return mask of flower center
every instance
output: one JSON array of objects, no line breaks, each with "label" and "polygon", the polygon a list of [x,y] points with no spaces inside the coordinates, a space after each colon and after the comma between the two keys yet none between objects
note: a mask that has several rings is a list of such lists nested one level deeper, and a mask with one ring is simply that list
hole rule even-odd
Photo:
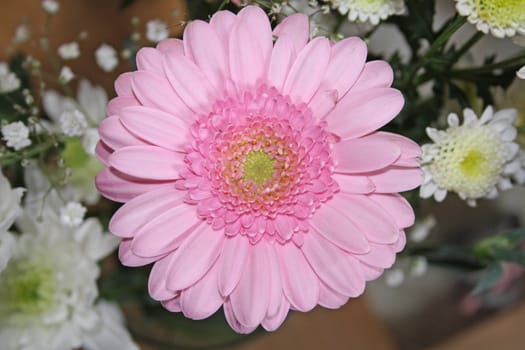
[{"label": "flower center", "polygon": [[262,187],[267,181],[271,179],[275,171],[275,160],[270,157],[266,152],[262,151],[250,151],[246,156],[243,166],[243,179],[247,181],[253,181],[257,183],[259,187]]},{"label": "flower center", "polygon": [[486,160],[481,153],[475,149],[471,149],[464,158],[459,164],[459,167],[464,174],[469,177],[473,177],[482,172],[485,172],[484,169],[487,165]]},{"label": "flower center", "polygon": [[525,1],[521,0],[476,0],[474,1],[478,16],[480,19],[498,26],[505,27],[515,27],[522,24],[525,20]]}]

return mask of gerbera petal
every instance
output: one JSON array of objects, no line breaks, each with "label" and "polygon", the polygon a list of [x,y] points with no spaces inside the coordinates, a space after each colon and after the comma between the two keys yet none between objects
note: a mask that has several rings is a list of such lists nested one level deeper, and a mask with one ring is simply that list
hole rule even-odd
[{"label": "gerbera petal", "polygon": [[188,131],[188,124],[183,120],[160,110],[142,106],[126,107],[122,112],[120,119],[121,123],[134,135],[153,144],[172,151],[184,151],[187,140],[186,139]]},{"label": "gerbera petal", "polygon": [[296,48],[297,52],[305,46],[308,41],[310,33],[310,29],[309,20],[308,16],[300,13],[296,13],[286,17],[277,25],[273,31],[273,35],[277,36],[279,38],[286,36],[292,38],[293,38],[294,42],[293,46]]},{"label": "gerbera petal", "polygon": [[375,185],[367,176],[359,175],[339,174],[335,174],[331,176],[336,182],[338,184],[341,191],[347,193],[358,193],[365,194],[373,192],[375,189]]},{"label": "gerbera petal", "polygon": [[275,249],[274,244],[270,243],[262,242],[259,244],[263,244],[265,249],[268,257],[268,268],[270,276],[270,281],[269,300],[268,309],[266,315],[271,318],[277,315],[282,305],[283,294],[282,287],[280,268],[278,261],[278,257]]},{"label": "gerbera petal", "polygon": [[180,293],[173,298],[168,300],[165,300],[161,301],[161,305],[168,310],[172,312],[181,312],[181,302]]},{"label": "gerbera petal", "polygon": [[167,278],[170,272],[170,266],[172,262],[173,258],[173,253],[158,260],[153,266],[150,272],[148,283],[148,291],[150,296],[155,300],[169,300],[175,297],[178,293],[168,289],[166,285]]},{"label": "gerbera petal", "polygon": [[347,94],[327,116],[327,129],[344,139],[356,138],[367,134],[383,126],[394,118],[402,109],[404,102],[403,96],[398,90],[390,88],[374,88],[368,90]]},{"label": "gerbera petal", "polygon": [[414,212],[412,208],[406,199],[402,196],[396,193],[397,194],[373,194],[368,197],[378,204],[388,213],[393,217],[399,228],[405,228],[409,227],[413,225],[415,220]]},{"label": "gerbera petal", "polygon": [[366,281],[371,281],[375,280],[380,277],[383,273],[384,269],[376,267],[371,266],[365,263],[361,263],[361,267],[363,271],[364,275]]},{"label": "gerbera petal", "polygon": [[235,236],[227,239],[224,243],[222,251],[220,255],[220,267],[218,284],[219,290],[224,297],[230,295],[233,290],[237,285],[239,281],[249,254],[250,244],[248,240],[244,237]]},{"label": "gerbera petal", "polygon": [[294,102],[299,103],[308,103],[316,91],[317,91],[326,71],[330,56],[330,45],[327,38],[318,37],[308,43],[300,52],[297,58],[293,64],[287,76],[283,89],[283,94],[289,95]]},{"label": "gerbera petal", "polygon": [[211,105],[209,101],[214,101],[217,96],[217,93],[202,71],[189,59],[179,54],[171,53],[169,55],[163,54],[163,63],[166,75],[172,87],[190,109],[197,113],[206,114],[211,111]]},{"label": "gerbera petal", "polygon": [[196,320],[204,319],[212,315],[220,308],[224,301],[217,288],[218,270],[218,264],[215,263],[206,274],[203,278],[187,289],[181,292],[181,310],[186,317]]},{"label": "gerbera petal", "polygon": [[118,252],[119,259],[121,263],[125,266],[132,267],[142,266],[147,265],[154,262],[158,260],[163,257],[153,257],[147,258],[141,257],[133,253],[131,247],[132,243],[132,239],[123,239],[120,244]]},{"label": "gerbera petal", "polygon": [[360,291],[354,287],[362,283],[363,276],[356,272],[356,269],[351,265],[346,257],[347,253],[341,250],[325,239],[320,236],[316,231],[311,234],[305,235],[304,243],[301,249],[303,253],[315,272],[323,282],[332,289],[340,293],[348,296],[352,295],[356,295]]},{"label": "gerbera petal", "polygon": [[98,141],[96,146],[95,149],[95,154],[97,158],[100,162],[106,166],[109,166],[109,157],[111,154],[113,150],[102,141]]},{"label": "gerbera petal", "polygon": [[382,87],[386,88],[391,86],[394,78],[393,70],[387,62],[379,60],[371,61],[366,63],[357,81],[352,88],[352,93],[365,90]]},{"label": "gerbera petal", "polygon": [[114,87],[116,92],[119,97],[133,97],[133,93],[131,87],[131,83],[134,72],[127,72],[122,74],[115,80]]},{"label": "gerbera petal", "polygon": [[265,330],[270,331],[275,331],[283,323],[287,316],[290,308],[290,304],[282,294],[281,298],[281,302],[279,303],[279,307],[276,313],[272,316],[268,316],[262,320],[261,324]]},{"label": "gerbera petal", "polygon": [[319,282],[318,278],[299,249],[293,244],[288,243],[283,245],[279,248],[278,253],[282,274],[282,284],[284,293],[290,303],[296,310],[303,311],[308,311],[314,308],[318,301],[319,295]]},{"label": "gerbera petal", "polygon": [[228,43],[231,31],[235,23],[236,19],[236,15],[229,11],[218,11],[212,16],[210,20],[210,24],[214,29],[219,38],[219,41],[223,46],[225,50],[224,52],[227,53],[228,51]]},{"label": "gerbera petal", "polygon": [[268,263],[268,257],[264,246],[258,244],[250,247],[250,253],[239,282],[230,296],[231,303],[234,313],[241,324],[249,327],[256,326],[262,321],[266,314],[269,302],[270,275],[267,267]]},{"label": "gerbera petal", "polygon": [[173,180],[179,178],[179,170],[183,165],[183,156],[179,153],[166,150],[156,146],[130,146],[119,149],[110,155],[109,162],[110,166],[128,175],[145,179],[158,180]]},{"label": "gerbera petal", "polygon": [[209,24],[200,20],[194,20],[187,25],[184,32],[184,42],[186,55],[193,60],[196,64],[205,74],[215,89],[222,89],[224,84],[224,80],[229,77],[228,59],[225,48],[219,37],[213,27]]},{"label": "gerbera petal", "polygon": [[369,174],[366,174],[373,183],[375,187],[375,192],[380,193],[394,193],[406,191],[416,188],[421,185],[423,178],[423,173],[420,168],[412,168],[392,166]]},{"label": "gerbera petal", "polygon": [[332,200],[333,205],[339,208],[343,208],[352,215],[350,220],[354,222],[361,231],[364,232],[369,241],[385,244],[393,243],[397,241],[399,234],[399,230],[395,221],[391,216],[386,213],[382,207],[370,199],[368,196],[355,194],[337,194]]},{"label": "gerbera petal", "polygon": [[173,38],[169,38],[159,42],[156,47],[160,52],[165,53],[174,53],[182,55],[184,55],[184,47],[183,42],[181,39]]},{"label": "gerbera petal", "polygon": [[267,16],[261,8],[253,6],[243,8],[239,13],[237,21],[230,34],[229,41],[229,64],[232,79],[239,88],[244,88],[253,87],[265,77],[267,72],[269,62],[273,45],[271,27]]},{"label": "gerbera petal", "polygon": [[401,149],[391,142],[367,137],[356,139],[351,139],[340,142],[334,145],[333,151],[336,164],[336,172],[351,174],[367,172],[385,168],[395,162],[401,155]]},{"label": "gerbera petal", "polygon": [[197,217],[192,206],[185,203],[181,203],[165,211],[140,228],[133,239],[132,246],[133,252],[138,255],[144,257],[150,257],[162,255],[171,252],[181,245],[184,239],[198,228],[203,223]]},{"label": "gerbera petal", "polygon": [[169,82],[165,77],[156,74],[152,72],[139,71],[135,73],[132,85],[134,92],[141,104],[145,106],[159,109],[189,122],[193,122],[195,118],[194,114],[182,100],[172,87]]},{"label": "gerbera petal", "polygon": [[320,286],[319,305],[320,305],[326,308],[333,309],[338,309],[348,301],[349,297],[343,294],[337,292],[333,290],[323,283],[321,281]]},{"label": "gerbera petal", "polygon": [[110,116],[119,115],[120,111],[124,108],[129,106],[133,106],[140,105],[140,103],[135,97],[123,96],[124,97],[117,96],[109,101],[106,111],[107,115]]},{"label": "gerbera petal", "polygon": [[[174,254],[174,258],[167,284],[170,290],[182,290],[188,288],[200,279],[210,268],[215,262],[222,248],[224,240],[224,235],[220,232],[213,230],[210,225],[202,224],[187,237]],[[217,282],[214,287],[217,289]]]},{"label": "gerbera petal", "polygon": [[183,202],[185,192],[175,189],[173,184],[162,186],[156,186],[154,190],[142,194],[127,202],[116,211],[109,222],[109,230],[114,234],[120,237],[133,237],[136,231],[160,213],[174,206]]},{"label": "gerbera petal", "polygon": [[154,48],[149,47],[145,47],[140,49],[137,53],[136,60],[137,68],[140,70],[144,70],[158,72],[163,72],[162,60],[162,56],[160,51]]},{"label": "gerbera petal", "polygon": [[233,309],[230,300],[226,300],[224,303],[223,308],[226,320],[232,329],[241,334],[247,334],[253,332],[257,327],[258,326],[254,326],[248,327],[240,323],[233,311]]},{"label": "gerbera petal", "polygon": [[388,245],[370,243],[371,249],[369,253],[360,255],[356,255],[356,258],[365,263],[371,266],[384,269],[392,266],[395,260],[395,254],[392,249],[387,246]]},{"label": "gerbera petal", "polygon": [[138,138],[133,135],[127,130],[123,126],[118,116],[112,116],[104,119],[101,123],[99,127],[99,134],[102,141],[109,147],[114,150],[116,150],[127,146],[140,145],[147,145],[147,142]]},{"label": "gerbera petal", "polygon": [[126,202],[142,194],[156,189],[165,184],[173,184],[173,181],[146,181],[124,174],[113,168],[107,168],[103,170],[96,176],[95,181],[97,189],[108,199],[118,202]]}]

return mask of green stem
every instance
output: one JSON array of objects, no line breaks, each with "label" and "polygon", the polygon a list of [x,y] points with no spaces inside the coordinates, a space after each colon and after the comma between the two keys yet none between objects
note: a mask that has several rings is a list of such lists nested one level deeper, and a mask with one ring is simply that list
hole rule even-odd
[{"label": "green stem", "polygon": [[486,73],[490,73],[497,69],[502,69],[511,67],[516,66],[525,65],[525,52],[519,55],[496,63],[491,64],[487,64],[481,67],[464,69],[460,69],[452,70],[449,72],[451,76],[460,75],[473,75]]},{"label": "green stem", "polygon": [[55,146],[57,142],[53,137],[45,142],[37,145],[36,147],[24,151],[18,152],[13,152],[0,156],[0,163],[1,167],[7,166],[15,163],[23,159],[31,158],[42,153]]},{"label": "green stem", "polygon": [[457,52],[454,56],[454,61],[458,60],[460,58],[485,35],[484,33],[480,31],[476,31],[476,32]]}]

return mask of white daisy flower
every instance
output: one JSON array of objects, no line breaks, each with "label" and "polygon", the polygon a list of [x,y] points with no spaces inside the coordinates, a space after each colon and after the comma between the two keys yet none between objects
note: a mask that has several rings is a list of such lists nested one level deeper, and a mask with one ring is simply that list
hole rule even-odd
[{"label": "white daisy flower", "polygon": [[456,0],[456,8],[459,14],[463,16],[467,16],[468,21],[476,26],[478,30],[486,34],[490,32],[494,37],[502,38],[506,36],[511,37],[517,34],[525,34],[525,2],[521,0]]},{"label": "white daisy flower", "polygon": [[8,65],[4,62],[0,62],[0,94],[4,93],[8,93],[13,91],[19,89],[21,85],[21,82],[15,73],[11,72]]},{"label": "white daisy flower", "polygon": [[150,41],[156,43],[169,37],[169,29],[166,23],[159,19],[155,19],[147,22],[146,25],[146,38]]},{"label": "white daisy flower", "polygon": [[69,43],[65,43],[59,46],[57,51],[59,56],[63,59],[66,60],[70,60],[78,58],[80,55],[80,51],[79,46],[77,42],[71,42]]},{"label": "white daisy flower", "polygon": [[17,151],[31,145],[31,141],[29,138],[29,130],[23,122],[19,121],[5,125],[1,127],[2,137],[8,147],[10,147]]},{"label": "white daisy flower", "polygon": [[520,168],[520,162],[518,158],[519,145],[514,141],[518,133],[513,125],[517,115],[516,109],[504,109],[494,113],[493,108],[488,106],[479,119],[471,109],[465,109],[463,113],[464,121],[461,126],[458,116],[452,112],[448,117],[448,127],[445,131],[427,127],[427,134],[434,143],[422,145],[421,165],[426,177],[420,189],[420,197],[425,198],[433,197],[438,201],[442,201],[446,196],[448,191],[455,192],[471,206],[475,206],[477,198],[495,198],[498,193],[498,189],[505,190],[512,187],[511,179]]},{"label": "white daisy flower", "polygon": [[118,55],[117,51],[113,47],[105,43],[99,46],[95,52],[95,57],[96,61],[100,68],[106,72],[110,72],[114,70],[117,66],[119,62]]},{"label": "white daisy flower", "polygon": [[330,0],[332,7],[338,10],[342,15],[347,15],[349,20],[353,22],[357,21],[362,22],[368,21],[374,25],[377,25],[380,21],[385,19],[392,15],[399,14],[403,14],[405,11],[405,5],[403,0]]}]

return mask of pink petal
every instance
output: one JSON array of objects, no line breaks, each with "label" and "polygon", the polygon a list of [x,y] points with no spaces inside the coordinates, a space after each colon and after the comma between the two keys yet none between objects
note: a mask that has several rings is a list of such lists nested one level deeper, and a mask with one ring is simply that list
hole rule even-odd
[{"label": "pink petal", "polygon": [[232,329],[241,334],[247,334],[252,332],[258,327],[256,326],[248,327],[240,323],[237,318],[233,311],[233,309],[230,301],[228,300],[224,302],[223,308],[226,320]]},{"label": "pink petal", "polygon": [[220,267],[218,283],[219,290],[223,296],[227,296],[231,294],[233,290],[237,285],[241,277],[242,272],[248,257],[250,246],[248,239],[245,237],[239,236],[235,236],[227,239],[224,243],[222,252],[221,252],[219,261]]},{"label": "pink petal", "polygon": [[363,91],[348,93],[327,116],[327,129],[337,135],[344,139],[356,138],[367,134],[374,131],[383,126],[394,118],[402,109],[404,102],[402,94],[397,90],[389,88],[376,88]]},{"label": "pink petal", "polygon": [[340,248],[352,253],[361,254],[367,253],[370,248],[365,235],[352,221],[352,213],[347,212],[345,208],[341,208],[329,201],[321,206],[316,212],[310,222],[311,226],[325,238]]},{"label": "pink petal", "polygon": [[114,150],[116,150],[127,146],[140,145],[144,145],[149,144],[145,141],[141,140],[133,135],[127,130],[122,125],[118,116],[112,116],[104,119],[101,123],[99,127],[99,132],[101,140],[109,147]]},{"label": "pink petal", "polygon": [[292,218],[286,215],[278,215],[273,222],[276,231],[284,240],[288,240],[292,237],[294,230],[294,226],[295,226]]},{"label": "pink petal", "polygon": [[228,43],[231,31],[236,21],[236,15],[229,11],[218,11],[212,16],[210,20],[210,24],[214,29],[219,38],[219,42],[224,46],[225,52],[228,52]]},{"label": "pink petal", "polygon": [[384,269],[389,268],[394,264],[396,255],[390,247],[386,245],[378,244],[371,243],[371,249],[369,253],[361,255],[356,255],[356,258],[365,263],[371,266]]},{"label": "pink petal", "polygon": [[269,293],[269,301],[267,313],[266,312],[267,317],[274,318],[280,310],[282,303],[283,295],[281,279],[280,267],[278,261],[278,256],[275,250],[274,244],[269,242],[262,241],[257,244],[263,244],[266,250],[268,258],[268,268],[270,275],[270,279],[269,284],[270,288]]},{"label": "pink petal", "polygon": [[270,282],[270,277],[268,267],[268,258],[265,247],[261,244],[255,244],[250,249],[249,256],[238,284],[230,296],[231,305],[235,315],[240,323],[248,327],[256,326],[262,321],[266,314],[269,302]]},{"label": "pink petal", "polygon": [[373,192],[375,189],[374,183],[365,176],[361,175],[335,174],[332,174],[332,179],[336,181],[339,186],[340,190],[345,193],[356,193],[367,194]]},{"label": "pink petal", "polygon": [[201,279],[192,286],[181,292],[181,309],[185,316],[191,319],[197,320],[204,319],[212,315],[220,308],[224,301],[217,288],[218,270],[218,264],[214,264],[202,279]]},{"label": "pink petal", "polygon": [[135,255],[131,249],[132,241],[131,239],[123,239],[120,244],[118,252],[119,259],[124,266],[133,267],[148,265],[149,264],[156,261],[163,257],[155,257],[145,258]]},{"label": "pink petal", "polygon": [[113,150],[102,141],[99,141],[96,146],[95,149],[95,154],[98,160],[106,166],[109,166],[109,157],[111,154]]},{"label": "pink petal", "polygon": [[349,296],[357,295],[360,289],[355,287],[361,285],[364,281],[363,277],[349,262],[346,256],[347,254],[323,238],[317,232],[311,232],[311,234],[305,235],[304,243],[301,249],[306,258],[319,278],[328,286],[339,293]]},{"label": "pink petal", "polygon": [[398,253],[403,250],[406,244],[406,235],[404,231],[400,231],[400,234],[399,239],[396,243],[392,245],[392,248],[395,253]]},{"label": "pink petal", "polygon": [[163,40],[157,44],[156,48],[161,52],[164,53],[174,53],[182,55],[184,55],[184,51],[183,42],[181,39],[173,38],[169,38],[164,40]]},{"label": "pink petal", "polygon": [[172,184],[167,186],[162,184],[153,190],[142,194],[134,198],[127,202],[116,211],[109,222],[109,230],[114,234],[121,237],[132,237],[138,229],[151,220],[160,213],[170,208],[183,202],[186,192],[177,190]]},{"label": "pink petal", "polygon": [[122,97],[124,96],[129,97],[133,97],[133,93],[131,87],[131,83],[134,72],[127,72],[122,74],[115,80],[114,87],[116,92],[118,96]]},{"label": "pink petal", "polygon": [[179,117],[191,123],[195,120],[194,112],[190,110],[171,86],[166,77],[151,72],[139,71],[135,73],[132,85],[133,85],[133,90],[142,105],[149,107],[156,108],[171,114],[175,117]]},{"label": "pink petal", "polygon": [[[174,258],[167,284],[170,290],[182,290],[191,286],[204,276],[215,262],[221,251],[224,240],[224,233],[213,230],[209,224],[204,224],[195,230],[187,237],[174,254]],[[217,289],[217,282],[213,287]]]},{"label": "pink petal", "polygon": [[285,36],[293,39],[293,45],[297,52],[305,46],[308,41],[310,33],[309,22],[308,16],[303,14],[297,13],[286,17],[277,25],[273,31],[273,35],[278,36],[276,37],[280,38]]},{"label": "pink petal", "polygon": [[414,224],[415,218],[413,209],[404,197],[398,194],[374,194],[369,196],[369,198],[378,204],[394,219],[396,223],[399,228],[406,228],[411,226]]},{"label": "pink petal", "polygon": [[423,180],[423,173],[421,169],[417,168],[410,168],[393,166],[368,174],[367,175],[374,184],[376,189],[375,192],[380,193],[396,193],[411,190],[420,186]]},{"label": "pink petal", "polygon": [[156,146],[131,146],[122,148],[112,153],[108,161],[112,167],[128,175],[145,179],[158,180],[173,180],[179,178],[179,170],[184,166],[183,155],[180,153],[169,151]]},{"label": "pink petal", "polygon": [[396,242],[399,235],[399,230],[395,221],[392,216],[385,212],[382,207],[364,195],[352,194],[343,194],[341,193],[334,196],[330,203],[339,208],[344,208],[345,212],[351,213],[348,218],[358,227],[361,232],[365,233],[366,237],[369,241],[387,244]]},{"label": "pink petal", "polygon": [[401,158],[406,159],[411,159],[419,157],[421,154],[421,147],[417,143],[406,137],[397,134],[386,132],[380,132],[372,133],[368,138],[375,138],[384,140],[390,142],[395,143],[401,150]]},{"label": "pink petal", "polygon": [[384,61],[376,60],[378,61],[371,61],[366,63],[364,68],[356,83],[352,88],[352,93],[366,90],[374,88],[385,87],[390,87],[393,81],[394,75],[392,69],[388,63]]},{"label": "pink petal", "polygon": [[224,85],[224,80],[229,77],[228,59],[225,46],[221,41],[214,28],[209,24],[200,20],[194,20],[187,25],[184,32],[184,43],[186,56],[190,57],[205,74],[215,89],[222,89]]},{"label": "pink petal", "polygon": [[278,329],[282,324],[285,320],[288,314],[290,308],[290,304],[282,294],[278,310],[275,314],[271,316],[267,316],[266,318],[262,320],[261,324],[265,330],[270,332]]},{"label": "pink petal", "polygon": [[253,87],[266,76],[273,45],[271,27],[268,17],[261,8],[254,6],[249,6],[244,8],[239,12],[237,20],[230,34],[229,41],[229,64],[232,79],[239,88],[249,88]]},{"label": "pink petal", "polygon": [[319,294],[319,281],[317,277],[301,252],[294,244],[289,243],[281,245],[278,250],[279,260],[281,266],[283,291],[291,305],[297,310],[305,312],[314,308],[318,302]]},{"label": "pink petal", "polygon": [[132,246],[133,252],[138,255],[144,257],[150,257],[162,255],[173,251],[183,242],[186,237],[197,229],[203,223],[197,218],[194,206],[185,203],[181,203],[165,211],[140,228],[133,239]]},{"label": "pink petal", "polygon": [[337,309],[339,308],[348,302],[349,297],[333,290],[327,286],[323,283],[320,283],[320,287],[319,304],[324,307],[331,309]]},{"label": "pink petal", "polygon": [[188,107],[196,113],[205,114],[211,111],[212,105],[215,100],[217,93],[204,74],[191,60],[179,54],[163,55],[163,61],[165,72],[170,83],[177,94]]},{"label": "pink petal", "polygon": [[168,310],[172,312],[181,312],[180,297],[180,295],[177,295],[177,296],[171,299],[161,301],[162,306]]},{"label": "pink petal", "polygon": [[366,281],[371,281],[375,280],[380,277],[383,273],[384,269],[371,266],[364,263],[360,264],[364,274],[364,276]]},{"label": "pink petal", "polygon": [[160,185],[169,184],[174,184],[174,181],[146,181],[122,173],[112,168],[107,168],[98,173],[95,179],[96,186],[103,196],[111,200],[118,202],[126,202],[141,194],[157,189]]},{"label": "pink petal", "polygon": [[364,138],[346,140],[335,144],[333,151],[333,157],[336,163],[336,167],[335,171],[341,173],[363,173],[385,168],[395,162],[401,156],[401,149],[392,143],[387,141],[376,139],[372,139],[365,136]]},{"label": "pink petal", "polygon": [[163,73],[162,60],[161,53],[157,49],[149,47],[142,47],[137,53],[136,60],[137,68],[140,70],[155,71],[153,72]]},{"label": "pink petal", "polygon": [[286,79],[283,89],[283,94],[289,95],[294,102],[299,103],[308,103],[319,87],[327,68],[330,56],[330,45],[327,38],[319,37],[310,42],[302,49],[290,70]]},{"label": "pink petal", "polygon": [[108,106],[107,104],[106,112],[108,116],[112,116],[119,115],[121,110],[126,107],[140,105],[139,101],[133,96],[134,97],[119,97],[117,96],[109,101]]},{"label": "pink petal", "polygon": [[155,300],[168,300],[174,298],[178,293],[174,292],[166,288],[166,281],[168,276],[170,272],[170,266],[172,262],[173,258],[173,253],[160,259],[154,264],[152,269],[151,269],[148,281],[148,291],[150,296]]},{"label": "pink petal", "polygon": [[187,142],[187,135],[190,131],[187,123],[181,119],[169,114],[156,109],[142,106],[126,107],[122,112],[120,119],[121,123],[132,133],[138,137],[160,147],[173,151],[184,151]]}]

